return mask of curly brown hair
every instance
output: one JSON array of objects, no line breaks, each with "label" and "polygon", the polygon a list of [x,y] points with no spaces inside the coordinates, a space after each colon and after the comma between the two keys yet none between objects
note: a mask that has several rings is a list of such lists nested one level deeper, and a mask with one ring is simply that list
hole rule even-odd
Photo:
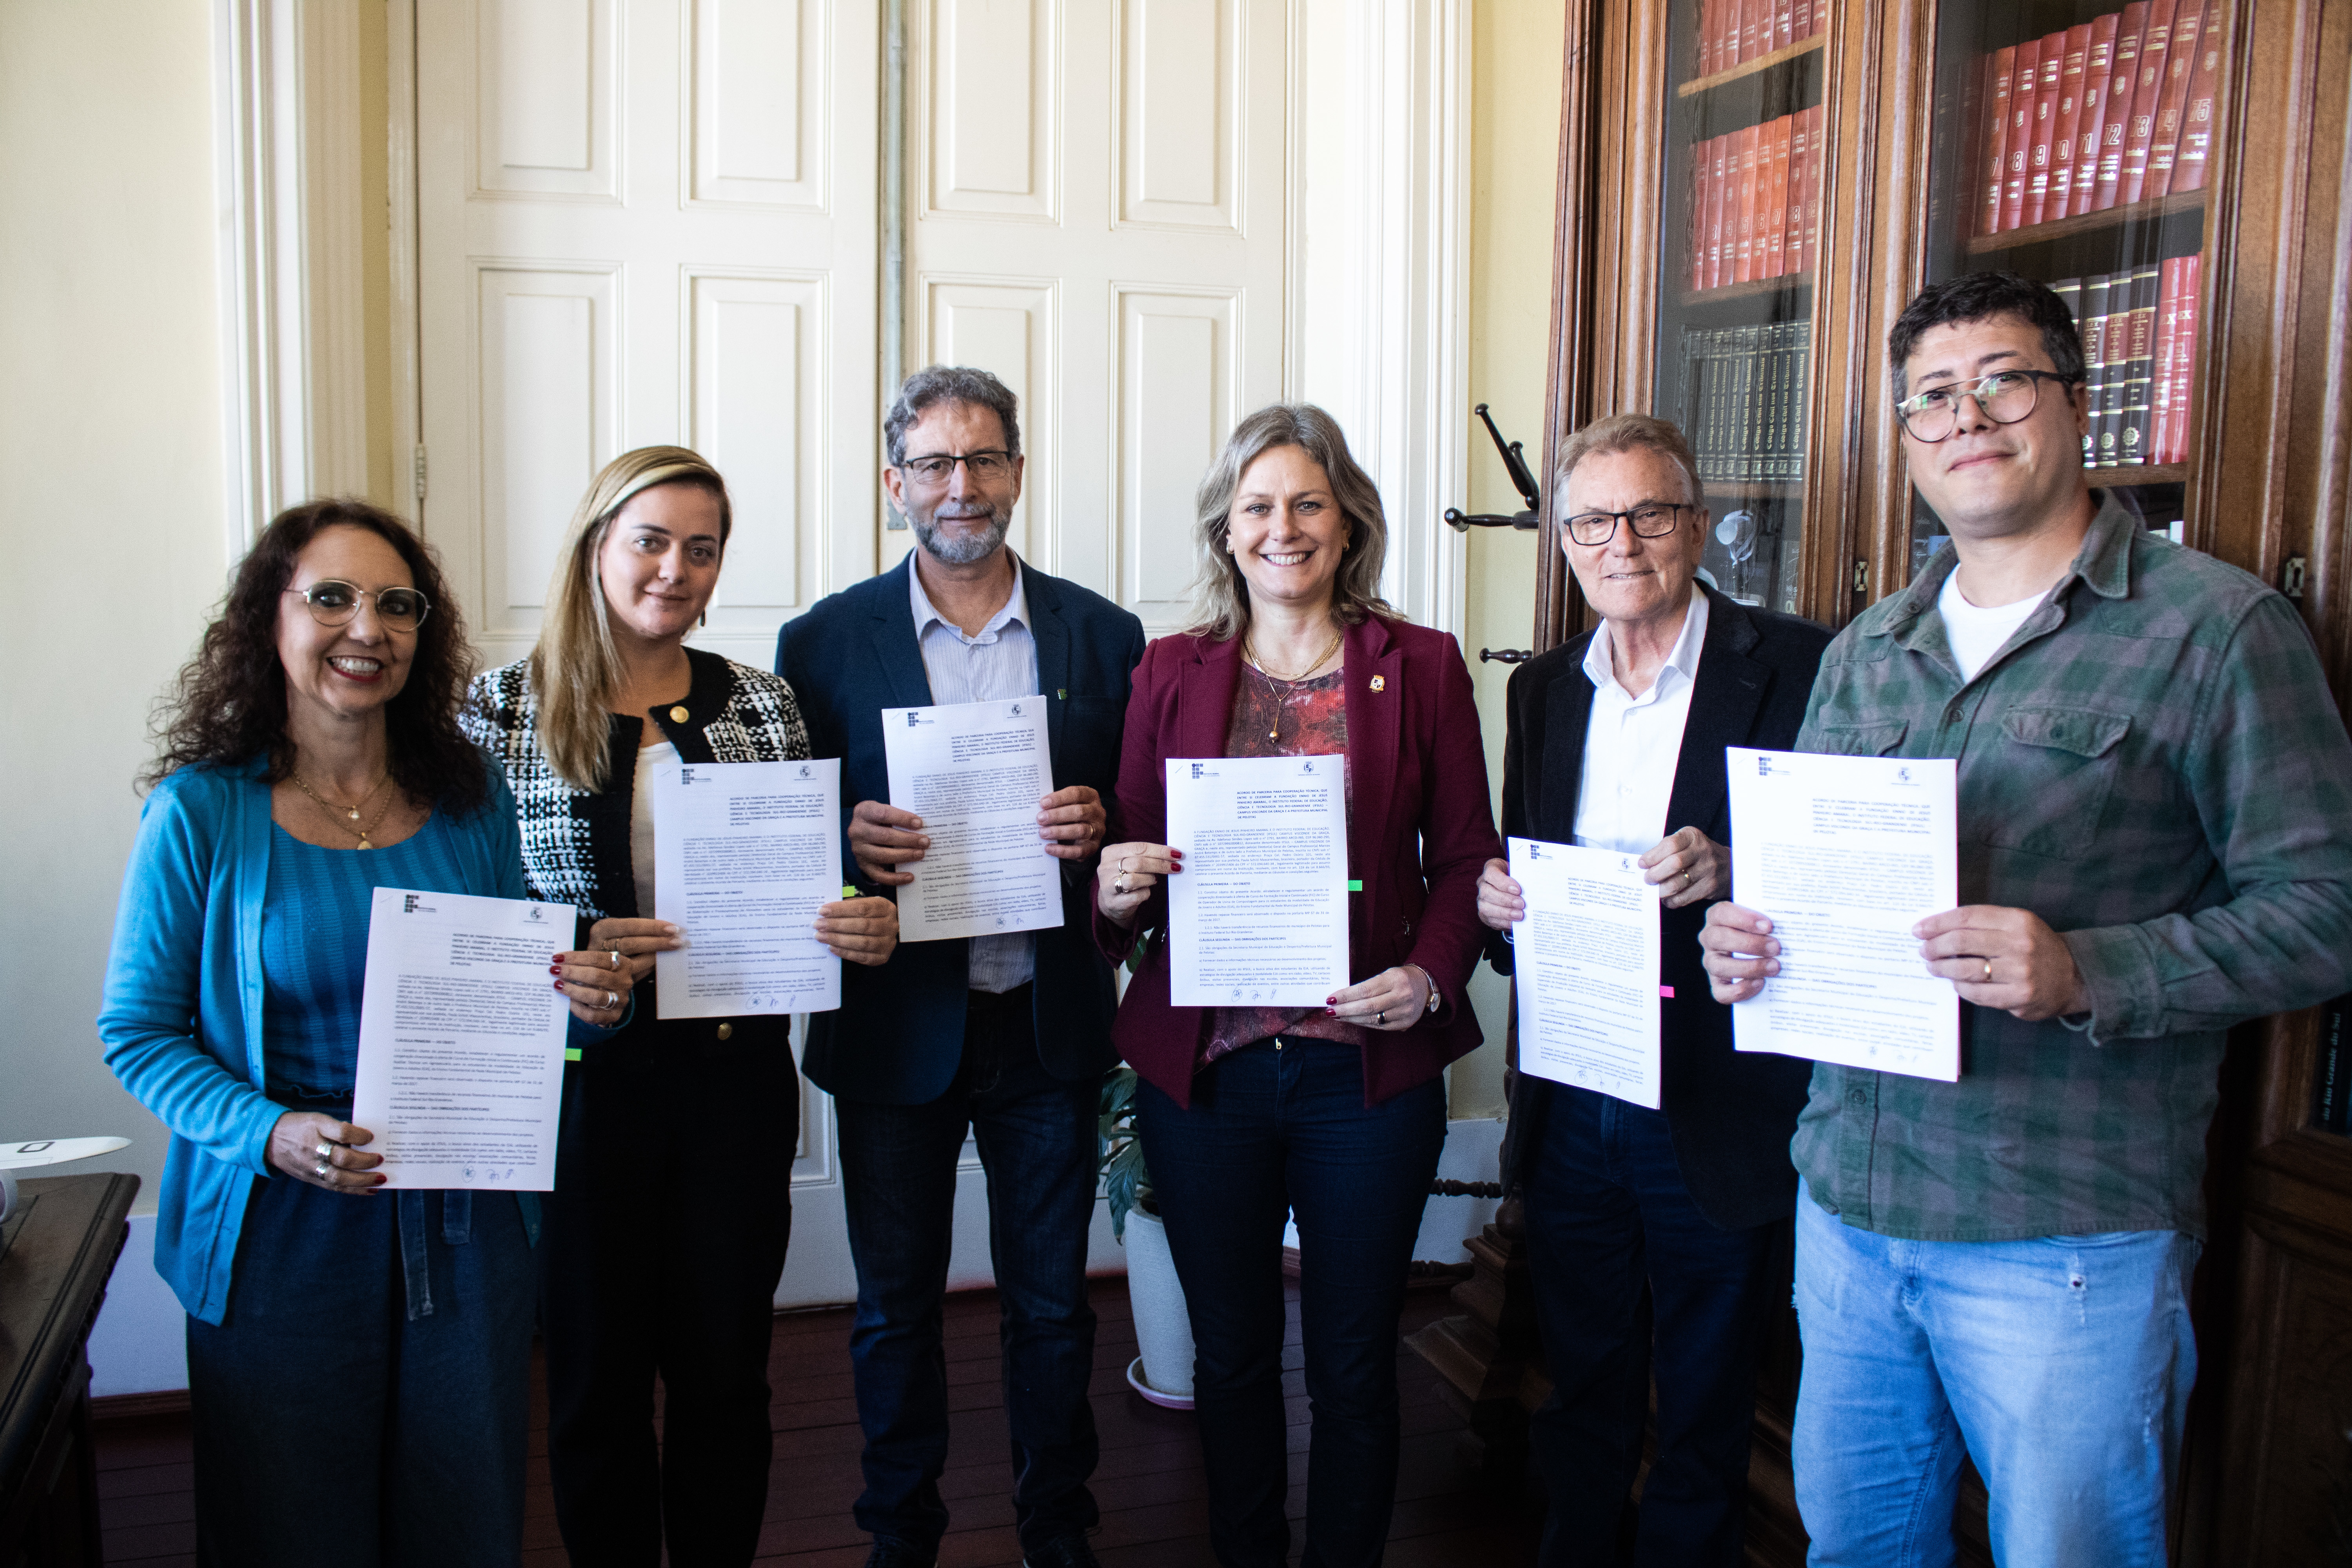
[{"label": "curly brown hair", "polygon": [[290,508],[270,521],[239,566],[217,616],[205,630],[197,653],[158,704],[152,724],[159,752],[139,781],[142,788],[184,767],[236,765],[266,753],[269,783],[289,776],[293,754],[285,732],[288,712],[285,672],[277,647],[278,619],[299,556],[320,533],[335,525],[360,528],[379,535],[399,553],[431,608],[420,626],[408,679],[385,707],[390,774],[412,802],[464,816],[488,797],[486,760],[457,729],[456,716],[474,668],[461,614],[432,550],[398,517],[357,499],[326,499]]}]

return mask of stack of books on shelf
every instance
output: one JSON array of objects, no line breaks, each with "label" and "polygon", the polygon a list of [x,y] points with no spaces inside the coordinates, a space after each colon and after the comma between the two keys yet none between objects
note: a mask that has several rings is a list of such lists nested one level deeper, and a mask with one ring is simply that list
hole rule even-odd
[{"label": "stack of books on shelf", "polygon": [[2074,313],[2081,334],[2089,389],[2092,428],[2084,439],[2084,465],[2095,468],[2182,463],[2188,461],[2192,377],[2198,337],[2199,258],[2191,254],[2129,270],[2061,280],[2052,286]]},{"label": "stack of books on shelf", "polygon": [[1811,272],[1817,257],[1820,237],[1823,165],[1823,109],[1815,107],[1694,145],[1688,287],[1695,293],[1735,284]]},{"label": "stack of books on shelf", "polygon": [[1794,482],[1802,479],[1810,322],[1795,321],[1714,329],[1685,328],[1683,336],[1683,383],[1685,427],[1698,459],[1700,479],[1706,483]]},{"label": "stack of books on shelf", "polygon": [[2221,0],[2134,0],[2120,11],[1983,57],[1978,234],[1988,236],[2203,188],[2209,169],[2220,66],[2231,11]]},{"label": "stack of books on shelf", "polygon": [[1700,0],[1696,77],[1706,78],[1783,48],[1826,30],[1828,0]]}]

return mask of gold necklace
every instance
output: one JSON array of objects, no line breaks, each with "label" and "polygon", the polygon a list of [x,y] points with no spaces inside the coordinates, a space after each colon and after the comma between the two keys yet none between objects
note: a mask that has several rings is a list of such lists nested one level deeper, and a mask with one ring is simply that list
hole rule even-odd
[{"label": "gold necklace", "polygon": [[348,820],[340,824],[347,830],[355,832],[359,841],[356,847],[362,851],[374,848],[370,835],[388,813],[393,799],[389,795],[372,819],[363,826],[352,826],[360,818],[362,808],[391,782],[388,774],[356,805],[345,806],[327,801],[310,786],[299,773],[295,772],[291,775],[300,790],[322,808],[331,813],[341,812]]},{"label": "gold necklace", "polygon": [[1265,665],[1255,650],[1253,640],[1244,636],[1244,657],[1268,679],[1269,683],[1281,685],[1268,737],[1269,741],[1278,741],[1279,723],[1289,700],[1294,696],[1298,686],[1313,675],[1340,646],[1344,632],[1336,628],[1331,638],[1305,669],[1296,676],[1280,676]]}]

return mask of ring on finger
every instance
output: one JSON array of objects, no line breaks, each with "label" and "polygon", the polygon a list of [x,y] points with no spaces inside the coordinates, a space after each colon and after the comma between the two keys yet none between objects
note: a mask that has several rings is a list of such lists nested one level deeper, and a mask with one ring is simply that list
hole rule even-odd
[{"label": "ring on finger", "polygon": [[1983,973],[1981,978],[1981,983],[1989,983],[1992,977],[1992,961],[1986,957],[1983,961]]},{"label": "ring on finger", "polygon": [[327,1160],[321,1157],[317,1163],[314,1170],[314,1176],[318,1179],[323,1181],[329,1177],[330,1167]]},{"label": "ring on finger", "polygon": [[622,956],[616,948],[609,951],[610,967],[614,970],[622,968]]},{"label": "ring on finger", "polygon": [[616,1010],[619,1005],[617,994],[608,989],[606,993],[604,1006],[604,1010]]},{"label": "ring on finger", "polygon": [[1126,877],[1123,873],[1114,883],[1115,892],[1122,896],[1129,892],[1129,885]]},{"label": "ring on finger", "polygon": [[1376,1010],[1375,1018],[1375,1025],[1385,1026],[1385,1009]]}]

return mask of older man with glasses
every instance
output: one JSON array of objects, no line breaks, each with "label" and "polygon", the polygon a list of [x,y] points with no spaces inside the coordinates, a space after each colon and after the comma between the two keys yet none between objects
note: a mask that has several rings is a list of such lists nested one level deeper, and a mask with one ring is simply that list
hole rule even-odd
[{"label": "older man with glasses", "polygon": [[841,757],[847,844],[864,882],[882,890],[908,884],[929,843],[919,816],[889,804],[882,710],[1038,696],[1046,703],[1055,790],[1038,802],[1038,836],[1064,864],[1064,923],[1034,932],[902,943],[887,964],[845,973],[842,1007],[814,1016],[803,1070],[835,1098],[848,1230],[860,1289],[851,1343],[866,1481],[855,1517],[875,1540],[867,1568],[929,1568],[950,1518],[938,1489],[950,1439],[941,1316],[961,1150],[970,1131],[986,1173],[992,1260],[1002,1300],[1005,1409],[1014,1457],[1014,1519],[1030,1568],[1091,1568],[1096,1505],[1087,1485],[1098,1452],[1088,1397],[1095,1330],[1084,1275],[1095,1189],[1097,1086],[1117,1058],[1108,1035],[1116,1002],[1112,973],[1089,935],[1093,872],[1116,776],[1131,674],[1146,640],[1139,619],[1092,592],[1023,563],[1005,544],[1024,468],[1014,395],[986,371],[933,365],[908,378],[886,416],[885,490],[913,528],[917,546],[897,568],[819,603],[781,630],[775,668],[794,689],[816,757]]},{"label": "older man with glasses", "polygon": [[[1521,1072],[1514,1084],[1506,1175],[1521,1189],[1542,1342],[1554,1388],[1530,1432],[1549,1507],[1539,1559],[1546,1568],[1615,1563],[1655,1370],[1657,1447],[1634,1532],[1639,1563],[1732,1568],[1740,1563],[1757,1365],[1795,1199],[1787,1147],[1811,1069],[1803,1061],[1735,1052],[1728,1009],[1708,998],[1696,939],[1706,905],[1728,892],[1727,746],[1784,748],[1794,739],[1828,632],[1808,622],[1747,605],[1696,582],[1709,518],[1691,449],[1673,424],[1630,413],[1602,419],[1570,437],[1556,463],[1564,553],[1601,626],[1520,667],[1509,680],[1503,801],[1506,833],[1635,854],[1662,894],[1662,1091],[1656,1108]],[[1510,969],[1510,931],[1526,912],[1521,888],[1498,859],[1481,876],[1479,912],[1499,937],[1489,949],[1497,969]],[[1643,1289],[1651,1297],[1654,1335],[1640,1321]]]},{"label": "older man with glasses", "polygon": [[[1951,982],[1962,1005],[1963,1070],[1957,1083],[1819,1065],[1791,1150],[1808,1197],[1798,1204],[1796,1291],[1805,1355],[1792,1444],[1796,1487],[1814,1565],[1950,1563],[1957,1477],[1964,1453],[1986,1479],[1993,1552],[2007,1568],[2161,1564],[2196,1353],[2187,1297],[2206,1223],[2201,1181],[2226,1029],[2244,1018],[2312,1005],[2352,987],[2352,744],[2295,608],[2257,579],[2159,536],[2084,479],[2083,361],[2074,321],[2050,289],[2015,274],[1989,271],[1931,285],[1898,317],[1887,344],[1909,478],[1951,537],[1914,582],[1849,625],[1826,654],[1797,750],[1843,754],[1958,759],[1959,906],[1915,927],[1924,968]],[[1764,915],[1719,902],[1701,935],[1717,999],[1737,1005],[1769,986],[1780,948]]]}]

